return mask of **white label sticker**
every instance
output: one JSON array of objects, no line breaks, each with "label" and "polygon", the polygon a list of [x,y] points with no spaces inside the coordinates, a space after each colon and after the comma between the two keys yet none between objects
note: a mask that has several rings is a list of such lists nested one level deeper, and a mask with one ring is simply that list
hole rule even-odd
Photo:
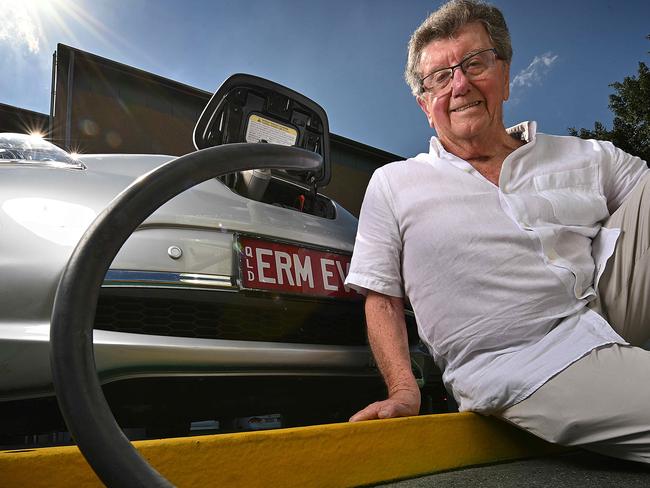
[{"label": "white label sticker", "polygon": [[245,138],[246,142],[253,143],[264,142],[288,146],[293,146],[296,142],[298,133],[294,128],[280,124],[271,120],[255,115],[250,115]]}]

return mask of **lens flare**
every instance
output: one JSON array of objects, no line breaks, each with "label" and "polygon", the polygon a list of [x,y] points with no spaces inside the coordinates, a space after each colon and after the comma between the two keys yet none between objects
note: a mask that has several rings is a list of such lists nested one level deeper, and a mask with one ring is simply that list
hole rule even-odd
[{"label": "lens flare", "polygon": [[90,31],[97,39],[109,43],[110,32],[103,24],[89,14],[83,1],[75,0],[0,0],[0,9],[3,13],[3,19],[0,23],[0,42],[5,42],[17,48],[26,48],[31,54],[38,54],[42,48],[49,49],[55,43],[67,38],[74,43],[80,44],[78,33],[82,30]]}]

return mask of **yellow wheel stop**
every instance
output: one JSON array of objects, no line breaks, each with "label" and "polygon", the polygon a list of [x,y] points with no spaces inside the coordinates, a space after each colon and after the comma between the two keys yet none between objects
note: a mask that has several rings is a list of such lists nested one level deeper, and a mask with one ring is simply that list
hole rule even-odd
[{"label": "yellow wheel stop", "polygon": [[[373,484],[392,480],[408,478],[461,467],[531,457],[558,452],[559,448],[495,419],[470,413],[454,413],[372,421],[323,425],[275,430],[143,441],[133,442],[148,462],[178,487],[345,487]],[[0,486],[7,487],[94,487],[103,486],[75,446],[0,451]]]}]

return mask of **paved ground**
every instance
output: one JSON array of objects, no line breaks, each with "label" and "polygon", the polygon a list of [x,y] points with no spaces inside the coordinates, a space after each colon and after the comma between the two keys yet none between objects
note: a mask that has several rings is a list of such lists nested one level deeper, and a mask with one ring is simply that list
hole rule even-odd
[{"label": "paved ground", "polygon": [[448,488],[522,488],[551,488],[556,487],[567,488],[600,487],[615,488],[650,487],[650,465],[621,461],[586,452],[574,452],[546,458],[536,459],[471,468],[441,473],[400,482],[377,485],[383,488],[423,488],[427,487]]}]

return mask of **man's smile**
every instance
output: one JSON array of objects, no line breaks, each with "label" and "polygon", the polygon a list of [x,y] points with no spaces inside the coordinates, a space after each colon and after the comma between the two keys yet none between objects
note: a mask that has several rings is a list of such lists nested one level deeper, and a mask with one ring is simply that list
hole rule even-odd
[{"label": "man's smile", "polygon": [[474,101],[461,106],[450,110],[450,112],[461,112],[475,106],[477,106],[483,102],[481,101]]}]

